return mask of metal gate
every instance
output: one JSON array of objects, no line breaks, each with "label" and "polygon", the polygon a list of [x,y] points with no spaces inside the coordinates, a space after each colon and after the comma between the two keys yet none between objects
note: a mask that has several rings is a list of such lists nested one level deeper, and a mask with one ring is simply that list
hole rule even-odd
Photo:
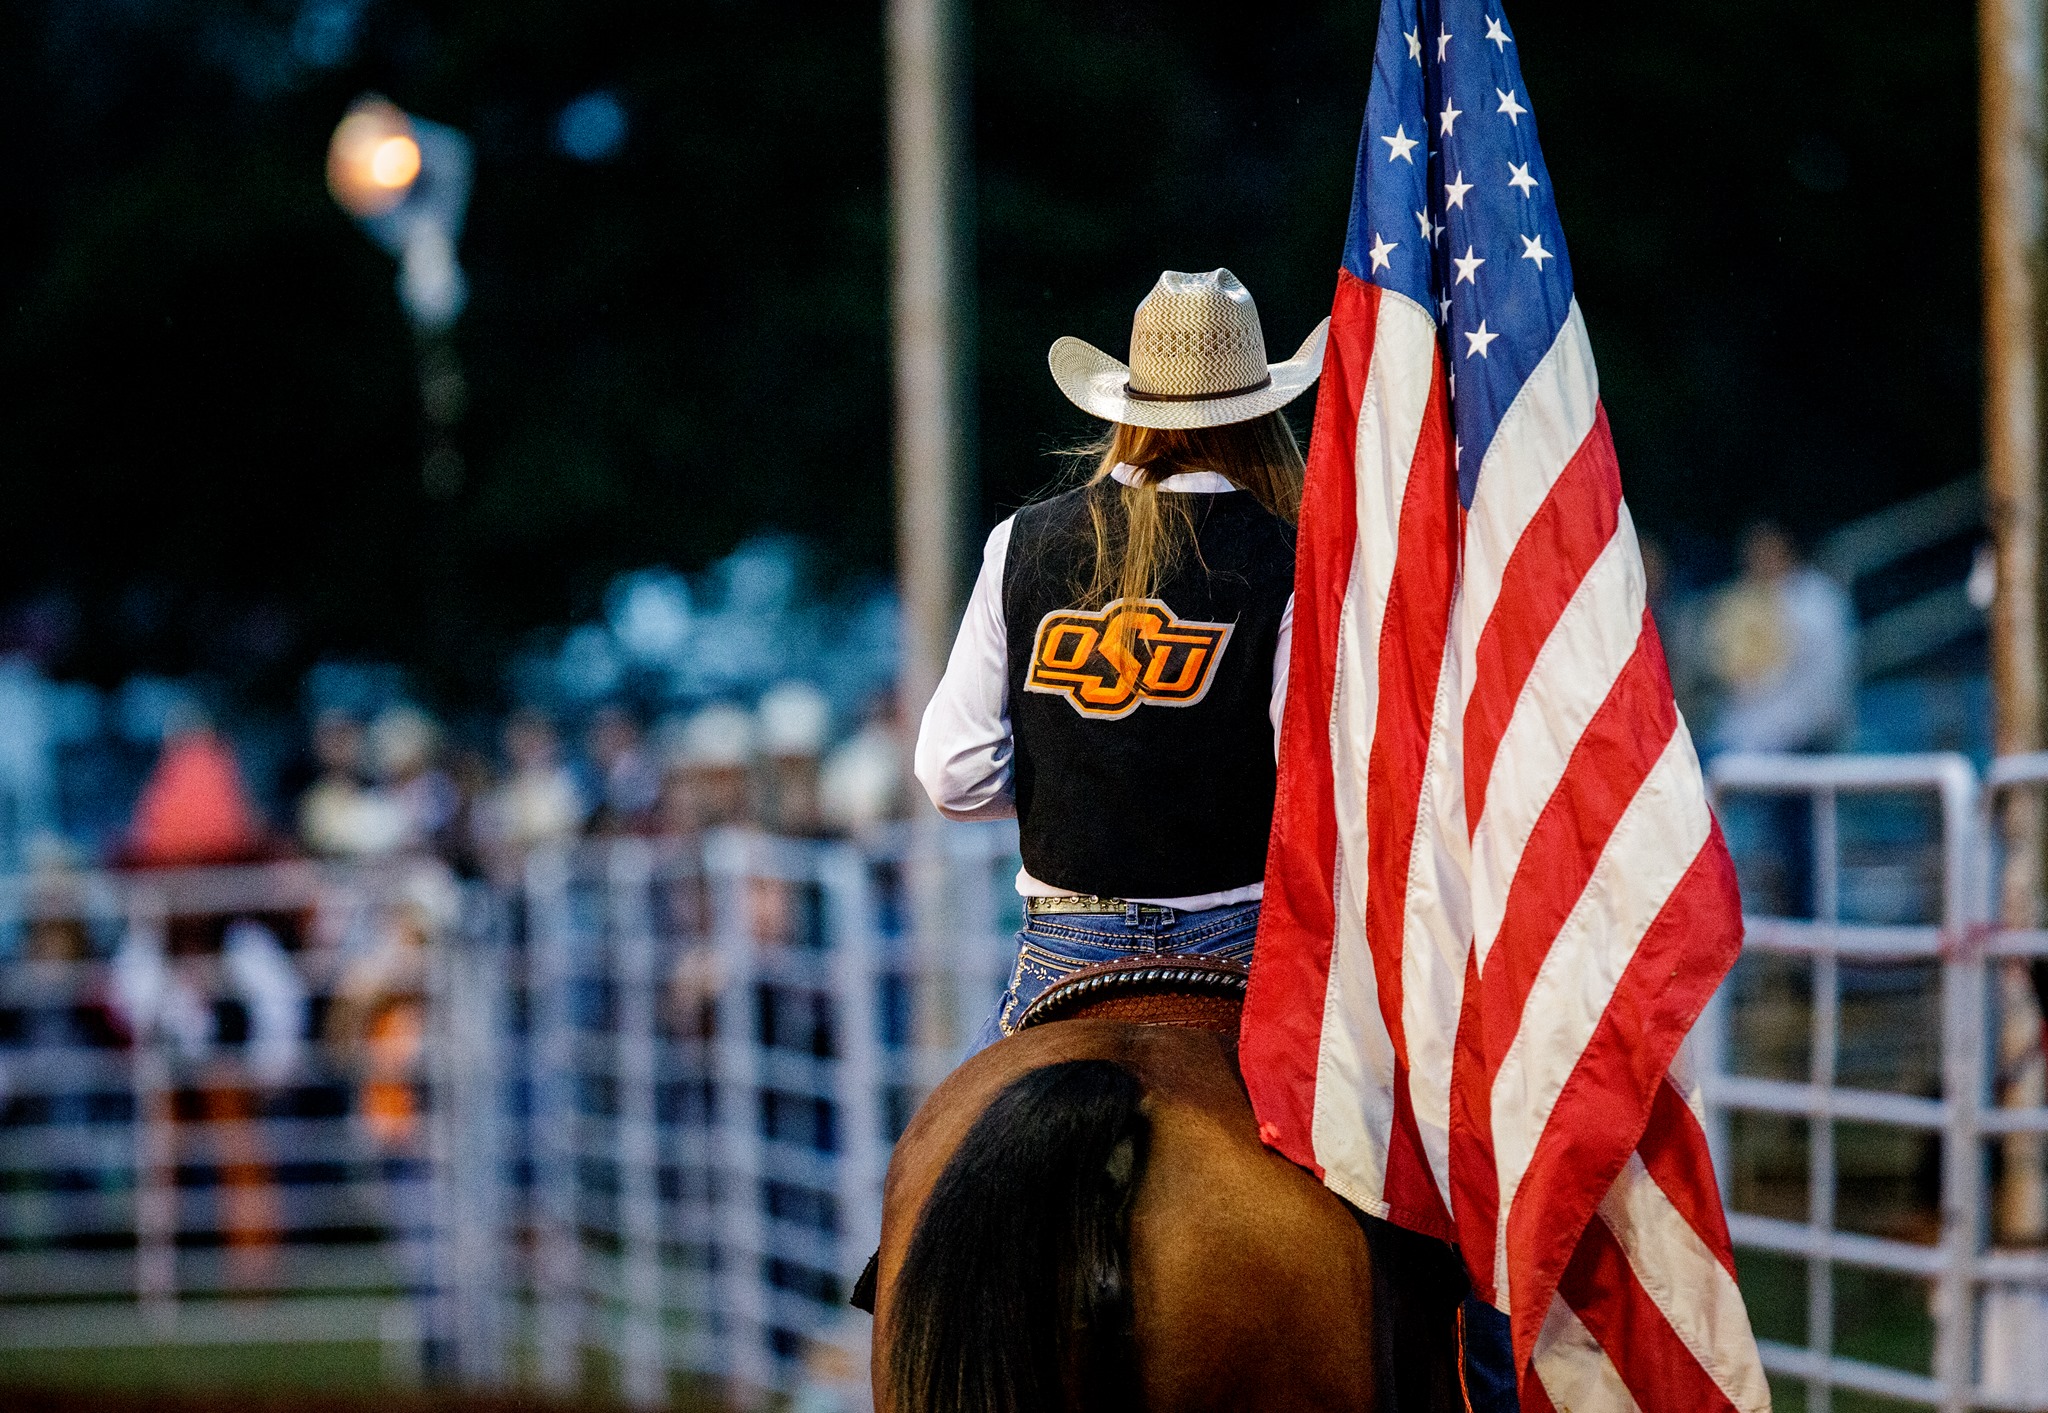
[{"label": "metal gate", "polygon": [[[916,1103],[957,1061],[956,1041],[996,1000],[1016,924],[1014,831],[980,825],[943,831],[946,948],[928,959],[908,945],[905,837],[848,844],[725,831],[692,845],[625,838],[532,856],[519,886],[458,885],[435,864],[334,871],[307,865],[140,875],[77,874],[0,883],[0,931],[12,931],[15,960],[0,966],[0,1350],[382,1343],[391,1377],[446,1377],[483,1388],[532,1381],[566,1393],[597,1381],[642,1407],[664,1402],[677,1375],[712,1375],[744,1399],[812,1382],[859,1386],[865,1321],[845,1308],[846,1288],[875,1245],[886,1156]],[[950,1012],[963,1023],[931,1034],[912,1018]]]},{"label": "metal gate", "polygon": [[[617,839],[534,856],[516,885],[457,884],[433,864],[338,872],[305,865],[158,875],[77,874],[0,881],[0,1075],[0,1348],[378,1341],[394,1375],[574,1389],[597,1379],[635,1404],[659,1403],[679,1375],[711,1375],[742,1394],[833,1383],[858,1397],[866,1327],[843,1297],[875,1241],[881,1179],[893,1139],[1001,985],[1016,922],[1014,833],[1000,825],[940,830],[949,945],[929,956],[910,946],[907,837],[825,843],[730,831],[693,843]],[[1703,1091],[1744,1286],[1781,1398],[1816,1411],[1874,1396],[1951,1409],[2048,1409],[2048,1253],[2002,1239],[1990,1216],[1997,1168],[2037,1166],[2048,1110],[1999,1054],[1995,1022],[2016,962],[2048,954],[2048,932],[1987,926],[2004,803],[2048,791],[2048,757],[2002,762],[1982,781],[1961,756],[1721,758],[1711,774],[1751,910],[1743,959],[1701,1026]],[[958,1024],[928,1034],[917,1018],[950,1013]]]},{"label": "metal gate", "polygon": [[1993,1106],[1995,980],[2010,961],[2048,953],[2048,934],[1990,927],[1989,888],[1997,867],[1999,803],[2048,782],[2048,757],[2000,762],[1984,787],[1966,758],[1943,754],[1893,757],[1721,757],[1709,772],[1744,882],[1746,933],[1743,959],[1700,1028],[1704,1096],[1742,1278],[1769,1371],[1820,1413],[1844,1390],[1944,1408],[2048,1409],[2048,1325],[2040,1293],[2048,1287],[2048,1256],[1996,1244],[1987,1206],[1993,1144],[2048,1130],[2048,1108]]}]

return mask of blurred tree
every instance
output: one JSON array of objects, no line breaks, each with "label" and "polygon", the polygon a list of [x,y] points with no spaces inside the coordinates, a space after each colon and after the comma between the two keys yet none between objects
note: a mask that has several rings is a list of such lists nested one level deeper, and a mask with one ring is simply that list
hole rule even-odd
[{"label": "blurred tree", "polygon": [[[844,569],[886,568],[890,518],[880,7],[822,0],[22,0],[0,12],[0,114],[18,136],[0,250],[0,428],[12,495],[0,528],[0,604],[60,589],[83,609],[71,671],[210,670],[275,695],[315,650],[385,655],[426,665],[451,695],[489,695],[505,648],[532,628],[589,611],[613,571],[658,560],[695,568],[762,526],[817,535]],[[1648,529],[1722,537],[1764,512],[1813,531],[1973,469],[1979,440],[1971,17],[1896,0],[1624,8],[1617,0],[1511,0],[1635,510]],[[1230,265],[1256,290],[1273,343],[1291,348],[1329,303],[1377,12],[1366,0],[979,0],[974,9],[981,498],[986,522],[1058,473],[1044,452],[1092,432],[1045,377],[1045,346],[1071,331],[1120,352],[1130,311],[1160,268]],[[477,138],[479,179],[463,253],[474,291],[458,335],[470,380],[465,489],[438,503],[419,485],[417,389],[388,264],[327,201],[320,179],[326,133],[348,100],[368,87]],[[564,138],[564,109],[600,91],[624,114],[622,142]]]}]

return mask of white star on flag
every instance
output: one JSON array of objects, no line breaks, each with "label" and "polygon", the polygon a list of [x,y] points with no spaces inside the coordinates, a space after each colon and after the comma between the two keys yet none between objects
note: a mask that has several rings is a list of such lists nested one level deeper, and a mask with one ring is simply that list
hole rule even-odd
[{"label": "white star on flag", "polygon": [[1446,208],[1456,208],[1463,209],[1465,194],[1472,189],[1472,184],[1463,182],[1461,169],[1450,183],[1446,184]]},{"label": "white star on flag", "polygon": [[1390,137],[1382,137],[1380,140],[1388,144],[1391,150],[1389,161],[1402,160],[1413,166],[1412,148],[1420,144],[1418,140],[1405,138],[1405,126],[1397,126],[1396,134]]},{"label": "white star on flag", "polygon": [[1543,247],[1541,234],[1533,238],[1521,237],[1525,247],[1522,258],[1533,261],[1537,264],[1539,271],[1543,268],[1543,262],[1556,256]]},{"label": "white star on flag", "polygon": [[1487,323],[1483,320],[1477,331],[1464,334],[1469,344],[1467,355],[1468,359],[1475,354],[1482,357],[1488,357],[1488,345],[1500,336],[1487,330]]},{"label": "white star on flag", "polygon": [[1434,226],[1427,211],[1417,211],[1415,214],[1417,218],[1421,236],[1425,243],[1433,243],[1435,236],[1441,228]]},{"label": "white star on flag", "polygon": [[1508,185],[1521,190],[1526,198],[1532,194],[1538,183],[1529,173],[1529,163],[1516,164],[1510,161],[1511,175]]},{"label": "white star on flag", "polygon": [[1418,31],[1402,33],[1409,47],[1409,57],[1419,64],[1421,63],[1421,39],[1418,25]]},{"label": "white star on flag", "polygon": [[1383,236],[1376,232],[1374,245],[1369,252],[1372,262],[1372,269],[1390,268],[1390,253],[1398,247],[1398,243],[1389,243],[1384,240]]},{"label": "white star on flag", "polygon": [[1452,302],[1448,295],[1442,295],[1438,301],[1440,320],[1440,324],[1448,324]]},{"label": "white star on flag", "polygon": [[1457,267],[1458,273],[1454,283],[1472,282],[1476,284],[1476,269],[1485,263],[1485,258],[1476,256],[1474,247],[1468,243],[1467,256],[1460,258],[1454,258],[1452,263]]},{"label": "white star on flag", "polygon": [[1441,64],[1445,59],[1448,45],[1453,37],[1446,25],[1440,27],[1440,34],[1438,38],[1438,59]]},{"label": "white star on flag", "polygon": [[1453,130],[1456,119],[1462,115],[1462,111],[1455,108],[1447,96],[1445,108],[1440,115],[1441,126],[1440,135],[1447,136],[1453,135]]},{"label": "white star on flag", "polygon": [[1487,33],[1484,37],[1486,41],[1496,42],[1498,51],[1504,53],[1505,48],[1512,41],[1505,33],[1501,27],[1500,19],[1489,16],[1487,20]]},{"label": "white star on flag", "polygon": [[1515,90],[1502,91],[1497,88],[1496,92],[1501,101],[1497,111],[1510,117],[1511,123],[1518,127],[1519,116],[1528,111],[1517,102]]}]

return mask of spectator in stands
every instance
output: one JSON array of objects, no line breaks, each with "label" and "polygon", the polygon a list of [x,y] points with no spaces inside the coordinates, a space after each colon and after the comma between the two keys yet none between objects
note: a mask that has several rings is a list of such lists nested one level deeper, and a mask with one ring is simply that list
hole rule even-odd
[{"label": "spectator in stands", "polygon": [[360,1074],[358,1112],[367,1136],[384,1157],[401,1157],[413,1151],[420,1138],[422,1063],[427,1021],[430,954],[434,941],[455,919],[459,903],[445,874],[423,868],[409,876],[401,898],[378,918],[375,942],[345,970],[329,1014],[327,1034],[344,1063]]},{"label": "spectator in stands", "polygon": [[707,706],[688,717],[663,726],[663,781],[658,813],[662,832],[688,837],[707,829],[746,823],[754,817],[752,770],[756,759],[757,731],[753,716],[736,706],[722,703]]},{"label": "spectator in stands", "polygon": [[820,806],[826,826],[837,832],[859,835],[903,814],[905,764],[894,692],[880,693],[858,730],[826,756],[819,781]]},{"label": "spectator in stands", "polygon": [[361,722],[349,712],[331,710],[321,713],[314,726],[314,747],[320,773],[299,804],[299,837],[307,850],[317,856],[356,861],[387,856],[408,844],[408,823],[402,803],[392,794],[373,787],[368,778],[366,734]]},{"label": "spectator in stands", "polygon": [[1740,577],[1716,596],[1707,624],[1708,668],[1726,696],[1711,739],[1714,749],[1750,751],[1824,751],[1842,748],[1854,725],[1855,635],[1853,609],[1845,589],[1823,573],[1802,561],[1792,537],[1780,526],[1761,522],[1742,537]]},{"label": "spectator in stands", "polygon": [[450,847],[462,801],[456,782],[438,763],[439,732],[434,720],[418,707],[399,705],[387,708],[372,721],[368,734],[368,755],[378,789],[390,799],[397,812],[402,848],[410,852],[445,851]]},{"label": "spectator in stands", "polygon": [[[1751,527],[1742,540],[1740,577],[1716,596],[1707,621],[1707,666],[1723,700],[1708,743],[1716,751],[1791,752],[1829,751],[1844,747],[1853,728],[1856,654],[1853,608],[1844,588],[1801,560],[1793,540],[1781,527],[1765,523]],[[1754,819],[1762,834],[1745,853],[1744,890],[1753,910],[1788,916],[1811,916],[1813,907],[1814,846],[1810,808],[1804,795],[1765,796]],[[1739,843],[1742,829],[1735,823],[1731,837]]]},{"label": "spectator in stands", "polygon": [[214,732],[209,721],[195,712],[187,712],[171,724],[157,762],[145,782],[119,853],[120,862],[139,867],[165,867],[252,862],[274,855],[275,847],[253,804],[232,751]]},{"label": "spectator in stands", "polygon": [[820,833],[823,823],[819,793],[821,762],[830,730],[830,704],[821,691],[810,683],[791,680],[777,685],[763,695],[758,710],[763,761],[762,823],[773,832],[796,837]]},{"label": "spectator in stands", "polygon": [[[139,1043],[164,1043],[192,1068],[190,1091],[199,1116],[211,1128],[220,1222],[232,1279],[260,1285],[272,1269],[282,1228],[282,1207],[266,1139],[260,1123],[271,1095],[293,1078],[308,1025],[308,993],[278,933],[290,921],[224,913],[176,913],[166,920],[136,918],[125,934],[113,963],[113,994],[124,1025]],[[190,716],[174,726],[136,810],[124,852],[128,862],[145,868],[250,863],[276,853],[247,794],[232,754],[204,722]],[[156,1121],[175,1124],[180,1114],[171,1106]]]},{"label": "spectator in stands", "polygon": [[448,753],[446,773],[453,789],[454,812],[442,838],[441,854],[460,876],[480,879],[488,873],[483,849],[485,808],[497,784],[493,764],[486,752],[471,746],[461,746]]},{"label": "spectator in stands", "polygon": [[15,868],[23,864],[30,840],[57,827],[54,725],[50,708],[50,687],[27,657],[11,654],[0,657],[0,866]]},{"label": "spectator in stands", "polygon": [[643,834],[653,831],[661,789],[661,777],[648,753],[639,724],[625,708],[609,703],[594,711],[585,734],[587,760],[591,778],[587,793],[598,805],[592,819],[593,831],[603,834]]},{"label": "spectator in stands", "polygon": [[588,812],[575,779],[561,759],[558,735],[552,722],[537,710],[521,709],[506,722],[502,736],[509,773],[480,804],[478,820],[484,855],[500,878],[515,878],[525,855],[534,848],[565,843],[577,838]]}]

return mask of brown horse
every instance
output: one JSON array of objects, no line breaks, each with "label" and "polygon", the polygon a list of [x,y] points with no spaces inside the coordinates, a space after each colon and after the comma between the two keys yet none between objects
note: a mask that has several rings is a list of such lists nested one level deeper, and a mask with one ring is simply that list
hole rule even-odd
[{"label": "brown horse", "polygon": [[874,1391],[879,1413],[1051,1413],[1055,1410],[1315,1410],[1456,1407],[1455,1341],[1443,1319],[1431,1319],[1434,1368],[1401,1400],[1379,1373],[1390,1352],[1388,1311],[1375,1311],[1373,1253],[1359,1219],[1311,1175],[1263,1146],[1237,1067],[1233,1035],[1110,1019],[1077,1019],[1026,1030],[970,1059],[930,1096],[900,1140],[888,1174],[877,1272]]}]

